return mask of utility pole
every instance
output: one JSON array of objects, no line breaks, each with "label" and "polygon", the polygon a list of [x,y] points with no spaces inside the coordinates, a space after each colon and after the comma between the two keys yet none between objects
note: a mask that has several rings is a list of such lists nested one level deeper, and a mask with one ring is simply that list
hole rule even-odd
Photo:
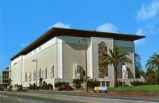
[{"label": "utility pole", "polygon": [[85,63],[86,75],[85,73],[86,77],[85,79],[86,87],[86,92],[88,92],[87,79],[87,47],[86,38],[84,36],[83,38],[85,51]]}]

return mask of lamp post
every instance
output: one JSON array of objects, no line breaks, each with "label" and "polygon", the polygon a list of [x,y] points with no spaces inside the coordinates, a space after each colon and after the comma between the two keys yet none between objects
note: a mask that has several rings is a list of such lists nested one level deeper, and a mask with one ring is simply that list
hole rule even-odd
[{"label": "lamp post", "polygon": [[35,59],[31,61],[36,63],[36,92],[38,90],[37,87],[37,71],[38,65],[37,66],[38,62],[38,61],[39,60]]},{"label": "lamp post", "polygon": [[87,79],[87,46],[86,39],[87,38],[83,37],[84,44],[85,54],[85,63],[86,75],[85,73],[86,77],[85,79],[86,87],[86,92],[88,92]]},{"label": "lamp post", "polygon": [[[82,39],[84,43],[85,56],[85,67],[86,71],[85,76],[85,82],[86,92],[88,92],[87,79],[87,47],[86,38],[84,36],[83,39]],[[80,42],[80,41],[81,40],[77,41]]]}]

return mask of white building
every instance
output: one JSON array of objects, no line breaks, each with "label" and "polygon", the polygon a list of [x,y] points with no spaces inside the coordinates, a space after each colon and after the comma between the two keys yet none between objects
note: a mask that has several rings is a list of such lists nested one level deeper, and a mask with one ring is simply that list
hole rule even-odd
[{"label": "white building", "polygon": [[[129,53],[129,57],[134,62],[131,64],[125,64],[128,68],[128,79],[132,79],[135,78],[134,59],[134,40],[140,39],[145,37],[143,36],[129,35],[125,34],[121,34],[105,32],[88,31],[82,30],[69,29],[59,28],[52,28],[47,32],[32,43],[17,54],[11,58],[11,73],[12,85],[21,84],[25,87],[27,87],[31,84],[36,83],[36,74],[37,76],[37,81],[39,85],[43,81],[50,83],[54,86],[55,82],[62,81],[72,82],[73,79],[78,77],[82,75],[81,71],[86,71],[86,58],[87,60],[87,74],[91,79],[95,79],[101,81],[102,85],[113,86],[114,77],[113,74],[113,68],[110,64],[107,68],[100,67],[100,53],[109,51],[109,49],[113,49],[114,47],[118,47],[122,48]],[[118,78],[121,79],[122,77],[122,71],[119,67],[118,72]],[[86,54],[84,53],[86,49]],[[85,49],[86,44],[87,48]],[[39,79],[42,78],[42,81]],[[86,39],[86,43],[84,42]]]}]

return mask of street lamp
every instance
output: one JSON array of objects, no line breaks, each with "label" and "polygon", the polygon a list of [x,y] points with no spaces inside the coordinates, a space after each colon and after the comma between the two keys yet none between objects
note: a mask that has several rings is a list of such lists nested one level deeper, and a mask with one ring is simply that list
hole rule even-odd
[{"label": "street lamp", "polygon": [[34,59],[31,61],[36,63],[36,92],[38,90],[37,87],[37,70],[38,66],[37,63],[38,65],[38,60],[36,59]]},{"label": "street lamp", "polygon": [[[84,36],[82,40],[84,41],[85,56],[85,67],[86,71],[85,76],[86,74],[85,78],[85,82],[86,92],[88,92],[87,79],[87,47],[86,38]],[[80,40],[79,41],[80,43]]]},{"label": "street lamp", "polygon": [[84,36],[83,38],[85,50],[85,62],[86,74],[86,92],[88,92],[88,88],[87,81],[88,83],[87,78],[87,49],[86,38]]}]

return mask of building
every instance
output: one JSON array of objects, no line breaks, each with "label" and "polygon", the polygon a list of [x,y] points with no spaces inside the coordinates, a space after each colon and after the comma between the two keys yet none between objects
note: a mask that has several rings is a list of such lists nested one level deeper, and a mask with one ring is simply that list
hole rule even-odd
[{"label": "building", "polygon": [[[109,65],[108,67],[104,68],[100,66],[100,54],[103,50],[109,53],[109,49],[113,49],[115,47],[119,47],[123,49],[129,53],[129,57],[134,62],[131,64],[126,64],[128,76],[128,80],[135,78],[134,59],[134,52],[135,48],[134,41],[138,39],[144,38],[144,36],[131,35],[125,34],[114,33],[104,32],[91,31],[81,30],[70,29],[58,28],[51,28],[50,30],[36,40],[21,51],[11,58],[11,66],[10,64],[11,72],[12,85],[23,85],[23,87],[28,87],[30,84],[37,83],[38,87],[42,81],[46,81],[47,83],[51,83],[54,87],[55,82],[64,81],[71,83],[74,78],[78,78],[81,76],[83,71],[86,72],[86,66],[87,68],[87,76],[92,79],[96,79],[102,83],[102,85],[113,86],[114,77],[113,74],[113,66]],[[122,78],[121,66],[118,70],[118,79]]]},{"label": "building", "polygon": [[5,70],[7,71],[0,71],[0,88],[8,88],[9,84],[9,71]]}]

